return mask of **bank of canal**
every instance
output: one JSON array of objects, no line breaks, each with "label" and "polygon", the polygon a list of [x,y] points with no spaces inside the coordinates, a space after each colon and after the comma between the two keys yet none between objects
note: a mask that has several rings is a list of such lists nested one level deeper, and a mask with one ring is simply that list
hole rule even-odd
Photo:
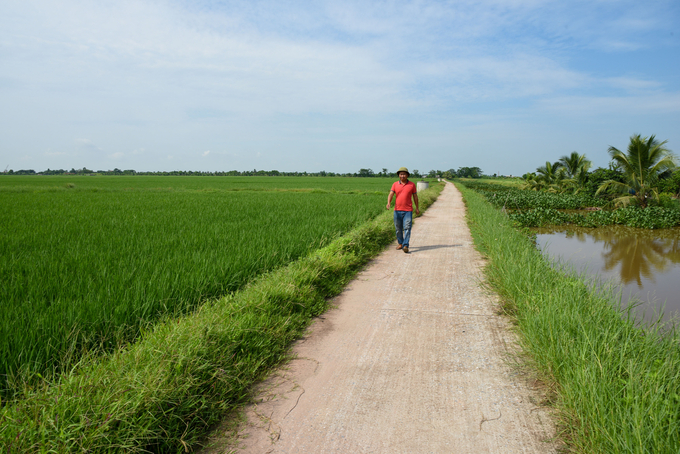
[{"label": "bank of canal", "polygon": [[555,408],[563,439],[569,452],[584,453],[679,453],[680,446],[680,332],[655,326],[644,328],[615,307],[615,298],[607,291],[597,291],[581,278],[555,269],[523,232],[515,228],[508,216],[492,206],[479,193],[459,186],[468,207],[468,220],[476,246],[488,260],[485,268],[486,282],[500,297],[501,306],[515,324],[526,363],[531,366],[546,391],[546,400],[538,405],[549,405]]}]

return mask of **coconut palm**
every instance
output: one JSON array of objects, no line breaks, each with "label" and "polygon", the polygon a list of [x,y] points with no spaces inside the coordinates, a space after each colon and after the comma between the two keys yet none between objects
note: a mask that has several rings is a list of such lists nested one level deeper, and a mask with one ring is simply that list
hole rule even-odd
[{"label": "coconut palm", "polygon": [[558,161],[552,163],[546,161],[545,165],[541,166],[536,169],[537,175],[535,179],[537,184],[541,188],[545,188],[549,191],[554,192],[563,192],[566,181],[566,174],[562,163]]},{"label": "coconut palm", "polygon": [[533,190],[537,191],[541,190],[544,186],[541,182],[537,180],[537,176],[534,172],[530,172],[522,175],[523,182],[520,186],[520,189]]},{"label": "coconut palm", "polygon": [[574,151],[568,156],[566,155],[561,157],[559,161],[567,176],[577,188],[576,191],[584,187],[587,179],[588,171],[592,164],[585,156],[585,154],[581,155]]},{"label": "coconut palm", "polygon": [[631,136],[629,145],[626,153],[610,146],[608,150],[614,164],[623,171],[627,181],[623,183],[612,180],[604,181],[598,189],[596,195],[605,190],[613,188],[624,195],[614,200],[617,205],[627,205],[634,201],[643,208],[647,207],[649,198],[654,198],[658,200],[658,193],[656,187],[659,179],[659,175],[666,171],[677,168],[676,159],[672,152],[664,146],[668,141],[658,142],[653,135],[648,138],[638,135]]}]

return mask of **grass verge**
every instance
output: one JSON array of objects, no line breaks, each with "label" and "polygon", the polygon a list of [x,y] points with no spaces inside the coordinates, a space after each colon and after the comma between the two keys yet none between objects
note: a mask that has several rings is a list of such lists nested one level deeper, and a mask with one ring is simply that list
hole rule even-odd
[{"label": "grass verge", "polygon": [[639,328],[630,311],[618,310],[613,293],[598,291],[574,273],[553,269],[526,236],[512,227],[508,217],[493,207],[473,190],[459,186],[468,208],[469,225],[477,248],[489,260],[485,270],[488,283],[501,297],[507,313],[513,318],[528,362],[554,390],[551,402],[558,411],[563,438],[572,452],[593,453],[678,453],[680,449],[680,338],[676,330],[656,325],[646,329]]},{"label": "grass verge", "polygon": [[[4,403],[0,411],[0,445],[5,453],[128,452],[187,452],[200,445],[208,429],[222,418],[226,412],[246,402],[252,385],[285,357],[291,342],[300,336],[312,318],[327,309],[327,299],[337,294],[365,263],[394,239],[391,211],[386,212],[331,244],[289,265],[259,277],[239,292],[204,305],[192,315],[159,323],[143,333],[138,342],[105,357],[85,358],[72,372],[61,375],[54,383],[45,383],[37,389],[26,389],[21,400]],[[419,194],[420,206],[424,211],[444,188],[441,184]]]}]

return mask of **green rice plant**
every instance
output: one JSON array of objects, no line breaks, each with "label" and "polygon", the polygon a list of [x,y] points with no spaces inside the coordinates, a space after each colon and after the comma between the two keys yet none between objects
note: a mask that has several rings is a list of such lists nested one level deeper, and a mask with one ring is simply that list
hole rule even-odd
[{"label": "green rice plant", "polygon": [[389,186],[381,193],[365,192],[354,194],[330,191],[312,192],[280,191],[158,191],[151,189],[101,191],[19,192],[0,192],[0,334],[0,393],[7,397],[22,386],[22,381],[63,370],[85,352],[92,350],[111,350],[136,338],[142,328],[166,314],[180,314],[196,309],[201,303],[236,291],[259,274],[276,268],[307,254],[382,212]]},{"label": "green rice plant", "polygon": [[662,326],[659,322],[645,329],[634,317],[632,308],[622,309],[620,297],[604,287],[598,287],[584,277],[567,268],[551,265],[524,234],[514,229],[509,218],[493,207],[474,191],[461,187],[468,210],[468,220],[476,246],[488,259],[485,271],[489,285],[501,296],[503,306],[514,322],[527,363],[537,370],[547,389],[553,391],[548,397],[558,413],[562,438],[571,452],[590,453],[676,453],[680,451],[680,335],[673,326]]},{"label": "green rice plant", "polygon": [[[91,453],[188,452],[199,447],[208,430],[230,410],[247,402],[252,385],[285,357],[290,343],[301,335],[313,316],[323,312],[328,304],[328,298],[339,293],[352,276],[373,256],[394,240],[391,212],[386,211],[371,221],[362,224],[344,236],[288,265],[260,275],[238,291],[205,304],[190,314],[182,317],[168,317],[143,331],[137,342],[119,348],[110,355],[83,357],[77,366],[43,385],[26,391],[21,398],[6,402],[0,410],[0,444],[5,452],[58,453],[85,452]],[[427,209],[442,189],[441,184],[419,194],[421,210]]]},{"label": "green rice plant", "polygon": [[287,190],[304,192],[314,190],[320,191],[358,193],[363,192],[372,192],[385,193],[397,178],[314,177],[218,176],[94,176],[72,175],[59,175],[55,176],[0,176],[0,192],[77,192],[82,191],[93,192],[142,191],[154,190],[163,192],[212,191],[241,191],[245,190],[258,191]]}]

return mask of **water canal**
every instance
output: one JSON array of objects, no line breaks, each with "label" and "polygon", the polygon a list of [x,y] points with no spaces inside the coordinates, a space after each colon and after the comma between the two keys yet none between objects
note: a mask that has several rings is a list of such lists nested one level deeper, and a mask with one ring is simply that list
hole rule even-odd
[{"label": "water canal", "polygon": [[562,226],[551,228],[533,229],[537,235],[537,246],[551,257],[567,262],[580,271],[599,276],[600,280],[612,280],[622,291],[624,305],[637,299],[642,303],[635,310],[648,321],[653,320],[663,307],[664,320],[680,317],[680,229],[647,230],[620,226],[597,228],[583,228],[571,226]]}]

